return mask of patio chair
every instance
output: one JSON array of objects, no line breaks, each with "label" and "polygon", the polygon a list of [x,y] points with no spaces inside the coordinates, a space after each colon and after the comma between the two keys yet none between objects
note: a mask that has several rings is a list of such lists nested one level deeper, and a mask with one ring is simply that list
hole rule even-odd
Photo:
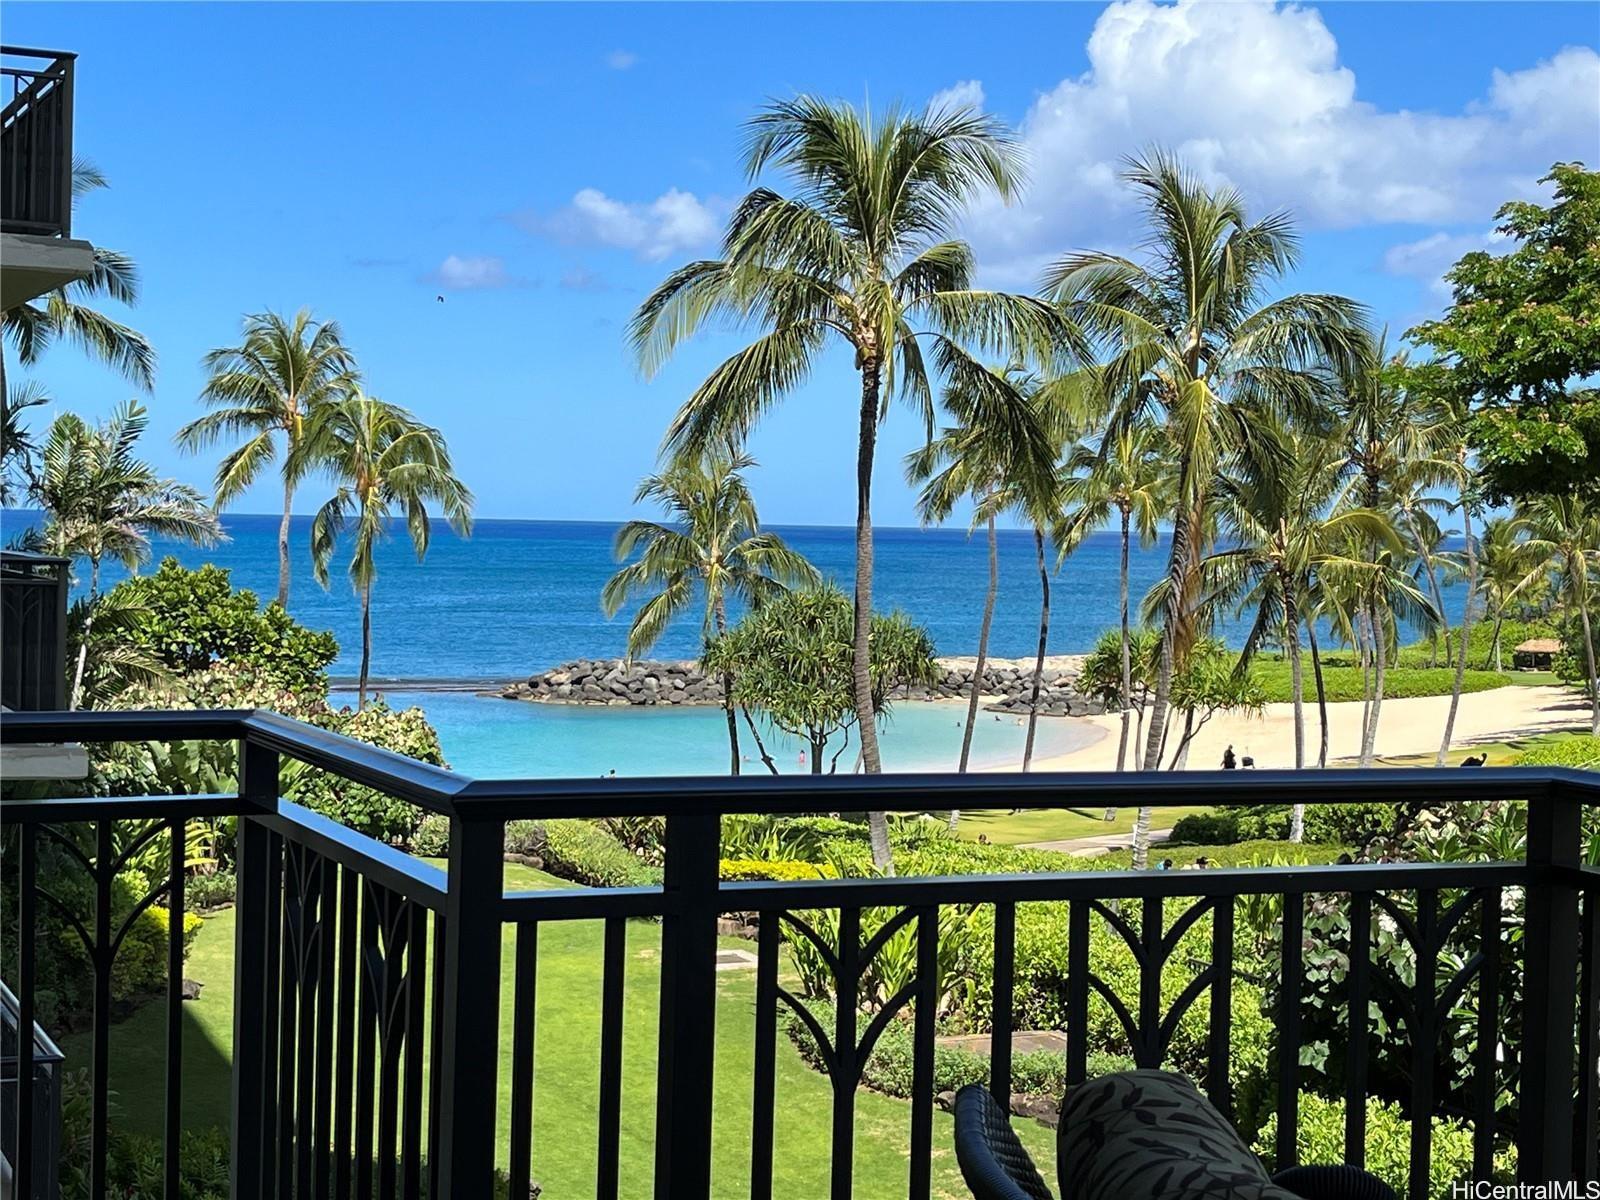
[{"label": "patio chair", "polygon": [[[1065,1200],[1400,1200],[1384,1182],[1359,1168],[1339,1165],[1296,1167],[1271,1176],[1231,1126],[1187,1078],[1167,1071],[1139,1070],[1103,1076],[1072,1089],[1062,1109],[1058,1141],[1058,1181]],[[970,1085],[956,1094],[955,1135],[958,1162],[974,1200],[1050,1200],[1050,1193],[1010,1125],[1005,1112],[981,1085]]]}]

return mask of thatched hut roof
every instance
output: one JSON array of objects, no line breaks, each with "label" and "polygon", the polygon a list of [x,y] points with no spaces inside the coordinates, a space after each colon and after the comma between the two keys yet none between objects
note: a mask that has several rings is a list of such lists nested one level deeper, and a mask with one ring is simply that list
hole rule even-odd
[{"label": "thatched hut roof", "polygon": [[1551,638],[1531,638],[1516,646],[1514,652],[1533,654],[1556,654],[1562,652],[1563,644],[1559,639]]}]

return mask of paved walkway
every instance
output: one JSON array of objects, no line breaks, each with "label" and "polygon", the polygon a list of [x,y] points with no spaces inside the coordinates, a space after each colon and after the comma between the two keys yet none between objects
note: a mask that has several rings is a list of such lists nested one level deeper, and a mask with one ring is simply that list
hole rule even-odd
[{"label": "paved walkway", "polygon": [[[1117,833],[1023,844],[1021,848],[1056,851],[1080,857],[1096,857],[1117,850],[1131,848],[1133,836],[1131,831]],[[1171,828],[1151,830],[1150,841],[1152,845],[1167,841],[1171,835]]]}]

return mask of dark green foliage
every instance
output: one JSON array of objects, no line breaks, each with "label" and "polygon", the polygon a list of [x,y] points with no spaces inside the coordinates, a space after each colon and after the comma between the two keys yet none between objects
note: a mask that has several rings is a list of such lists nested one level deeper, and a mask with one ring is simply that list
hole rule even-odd
[{"label": "dark green foliage", "polygon": [[590,821],[562,819],[543,822],[543,837],[535,843],[537,852],[543,859],[546,869],[557,876],[590,886],[607,887],[656,886],[662,882],[661,868],[647,864],[630,852],[600,826]]},{"label": "dark green foliage", "polygon": [[[423,813],[416,806],[378,791],[320,771],[302,769],[286,772],[285,795],[355,830],[386,841],[403,844],[410,843]],[[360,709],[329,710],[316,722],[347,736],[438,766],[446,765],[437,734],[420,708],[392,711],[381,698]]]},{"label": "dark green foliage", "polygon": [[1600,737],[1586,734],[1575,734],[1569,737],[1537,746],[1518,755],[1513,765],[1522,766],[1538,765],[1573,767],[1592,770],[1600,770]]},{"label": "dark green foliage", "polygon": [[[1287,805],[1234,806],[1224,806],[1213,813],[1185,816],[1174,825],[1170,845],[1225,845],[1254,840],[1280,841],[1288,836],[1291,808]],[[1308,805],[1305,814],[1305,839],[1307,843],[1337,846],[1360,845],[1394,828],[1396,813],[1395,805],[1373,804]]]},{"label": "dark green foliage", "polygon": [[169,556],[153,574],[132,577],[118,584],[111,592],[144,610],[145,618],[123,636],[125,641],[150,653],[175,673],[193,673],[224,663],[249,672],[266,685],[297,694],[321,695],[327,688],[326,670],[339,651],[331,632],[311,630],[299,624],[275,602],[263,608],[252,591],[232,588],[228,570],[209,564],[190,571]]},{"label": "dark green foliage", "polygon": [[202,910],[220,907],[233,902],[236,895],[236,876],[231,868],[193,875],[185,881],[185,903],[187,909]]}]

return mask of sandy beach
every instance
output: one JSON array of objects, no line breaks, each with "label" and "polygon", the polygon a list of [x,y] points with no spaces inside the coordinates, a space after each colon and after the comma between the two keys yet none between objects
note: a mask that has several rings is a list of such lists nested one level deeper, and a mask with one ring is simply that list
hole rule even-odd
[{"label": "sandy beach", "polygon": [[[1461,696],[1452,743],[1455,748],[1514,739],[1586,724],[1589,710],[1584,698],[1576,690],[1550,686],[1510,686]],[[1260,717],[1218,714],[1193,738],[1188,761],[1190,769],[1218,768],[1225,748],[1231,744],[1238,756],[1252,755],[1258,768],[1294,768],[1293,709],[1291,704],[1269,704]],[[1451,698],[1444,696],[1384,700],[1377,743],[1380,759],[1436,752]],[[1105,734],[1092,744],[1063,755],[1035,761],[1034,770],[1115,770],[1121,723],[1118,713],[1071,719],[1099,727]],[[1352,761],[1359,755],[1362,713],[1360,701],[1329,704],[1329,764]],[[1319,736],[1318,711],[1313,701],[1304,710],[1307,761],[1315,765]]]}]

